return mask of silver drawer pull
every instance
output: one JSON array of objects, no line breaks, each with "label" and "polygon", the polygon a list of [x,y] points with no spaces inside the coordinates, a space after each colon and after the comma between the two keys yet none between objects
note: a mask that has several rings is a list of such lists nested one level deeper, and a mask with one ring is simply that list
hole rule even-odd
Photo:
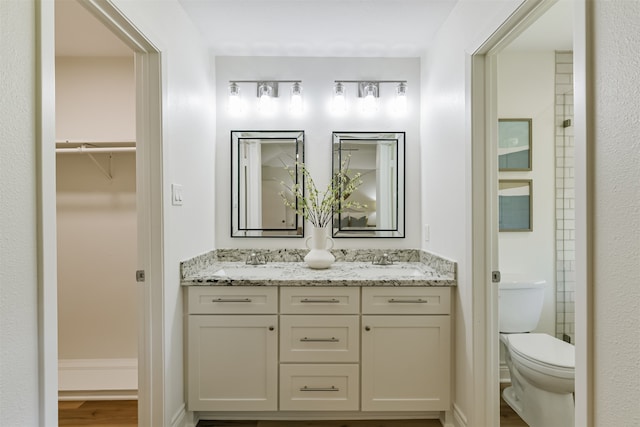
[{"label": "silver drawer pull", "polygon": [[252,299],[248,298],[217,298],[212,300],[214,301],[212,302],[230,302],[247,303],[252,302]]},{"label": "silver drawer pull", "polygon": [[327,392],[339,391],[339,388],[335,387],[336,386],[326,387],[311,387],[305,386],[299,389],[301,392],[305,392],[309,391],[313,392],[314,391],[318,392],[322,392],[329,391]]},{"label": "silver drawer pull", "polygon": [[325,299],[313,299],[305,298],[301,300],[301,303],[337,303],[341,302],[339,300],[335,298]]},{"label": "silver drawer pull", "polygon": [[339,339],[334,337],[328,338],[312,338],[304,337],[299,340],[302,342],[339,342]]},{"label": "silver drawer pull", "polygon": [[428,301],[421,298],[415,299],[396,299],[392,298],[387,301],[390,303],[427,303]]}]

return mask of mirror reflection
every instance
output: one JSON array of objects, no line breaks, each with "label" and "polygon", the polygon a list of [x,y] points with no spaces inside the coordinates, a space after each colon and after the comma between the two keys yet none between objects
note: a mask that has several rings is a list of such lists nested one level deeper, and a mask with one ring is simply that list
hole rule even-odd
[{"label": "mirror reflection", "polygon": [[[301,215],[297,215],[294,210],[284,205],[281,194],[283,190],[282,182],[290,182],[291,180],[286,168],[294,169],[296,181],[302,183],[302,178],[296,166],[296,161],[304,162],[304,131],[231,131],[231,175],[232,237],[304,237],[304,222]],[[294,196],[285,194],[286,197],[295,202]]]},{"label": "mirror reflection", "polygon": [[344,210],[334,215],[333,232],[334,237],[404,237],[404,188],[405,132],[333,132],[333,173],[338,172],[343,164],[349,171],[349,177],[359,173],[362,183],[353,194],[345,195],[346,199],[367,207]]}]

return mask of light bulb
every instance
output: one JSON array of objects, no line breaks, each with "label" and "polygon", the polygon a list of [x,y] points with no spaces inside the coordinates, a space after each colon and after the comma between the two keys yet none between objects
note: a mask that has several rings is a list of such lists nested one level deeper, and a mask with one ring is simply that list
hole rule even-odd
[{"label": "light bulb", "polygon": [[337,113],[346,113],[346,99],[345,88],[343,84],[337,81],[334,86],[333,107],[333,111]]},{"label": "light bulb", "polygon": [[267,113],[272,113],[272,101],[271,88],[266,84],[261,84],[259,88],[259,93],[258,108],[260,112]]},{"label": "light bulb", "polygon": [[229,96],[228,111],[232,114],[238,114],[242,112],[243,108],[242,100],[240,96],[240,90],[239,86],[235,83],[230,83],[229,88]]},{"label": "light bulb", "polygon": [[290,111],[291,113],[298,114],[302,113],[303,109],[302,94],[302,88],[299,82],[294,82],[291,88]]},{"label": "light bulb", "polygon": [[362,107],[363,113],[374,113],[377,109],[377,102],[375,90],[375,86],[369,82],[364,88],[364,97]]},{"label": "light bulb", "polygon": [[397,87],[396,90],[395,109],[396,113],[402,114],[406,113],[407,109],[407,96],[406,91],[407,87],[406,83],[400,82]]}]

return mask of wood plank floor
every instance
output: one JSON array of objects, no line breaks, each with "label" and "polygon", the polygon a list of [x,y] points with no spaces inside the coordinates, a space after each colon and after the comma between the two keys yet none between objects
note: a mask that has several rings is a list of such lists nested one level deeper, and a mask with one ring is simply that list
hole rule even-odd
[{"label": "wood plank floor", "polygon": [[[137,427],[137,401],[60,401],[58,406],[59,412],[59,426],[110,427]],[[198,422],[198,427],[442,427],[438,420],[395,420],[363,421],[226,421],[203,421]],[[501,397],[500,408],[501,427],[528,427]],[[501,390],[506,386],[501,385]]]},{"label": "wood plank floor", "polygon": [[133,400],[119,400],[117,401],[60,401],[58,405],[59,415],[59,426],[109,427],[137,427],[137,401]]}]

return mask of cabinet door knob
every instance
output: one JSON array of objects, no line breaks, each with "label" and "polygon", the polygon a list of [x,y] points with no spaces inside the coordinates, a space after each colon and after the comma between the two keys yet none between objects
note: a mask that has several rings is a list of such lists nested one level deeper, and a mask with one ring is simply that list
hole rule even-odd
[{"label": "cabinet door knob", "polygon": [[274,331],[275,329],[275,327],[273,326],[269,326],[269,328],[267,328],[271,331]]},{"label": "cabinet door knob", "polygon": [[370,331],[371,330],[370,326],[365,326],[365,331]]}]

